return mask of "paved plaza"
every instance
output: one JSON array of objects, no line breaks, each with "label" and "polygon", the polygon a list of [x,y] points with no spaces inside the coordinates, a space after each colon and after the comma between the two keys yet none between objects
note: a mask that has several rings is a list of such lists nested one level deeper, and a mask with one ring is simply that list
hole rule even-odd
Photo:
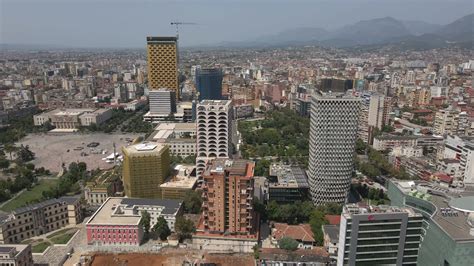
[{"label": "paved plaza", "polygon": [[[105,169],[111,168],[113,165],[106,162],[101,159],[113,153],[113,144],[115,143],[117,152],[121,153],[121,147],[125,146],[130,142],[126,141],[141,136],[138,134],[117,134],[95,133],[88,134],[84,133],[69,133],[60,135],[54,134],[30,134],[23,138],[20,142],[16,143],[17,146],[24,145],[28,145],[30,150],[34,152],[36,157],[32,162],[37,167],[43,167],[55,173],[59,172],[63,163],[67,166],[72,162],[86,162],[89,170],[98,168]],[[99,143],[98,147],[86,147],[93,142]]]}]

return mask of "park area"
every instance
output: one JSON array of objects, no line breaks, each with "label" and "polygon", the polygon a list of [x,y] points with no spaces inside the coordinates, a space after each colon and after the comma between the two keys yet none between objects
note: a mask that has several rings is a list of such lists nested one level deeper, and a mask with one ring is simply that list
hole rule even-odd
[{"label": "park area", "polygon": [[34,186],[32,189],[23,191],[23,192],[3,205],[0,210],[7,212],[9,212],[21,207],[37,202],[43,199],[43,191],[46,191],[53,187],[58,183],[57,179],[43,179],[39,181],[38,185]]},{"label": "park area", "polygon": [[[88,133],[52,134],[38,133],[40,134],[29,134],[16,144],[17,146],[24,145],[28,145],[31,151],[35,153],[35,158],[32,162],[37,168],[42,167],[56,173],[60,172],[62,163],[67,166],[72,162],[85,162],[89,170],[98,168],[103,169],[111,168],[114,165],[101,160],[113,153],[113,144],[115,143],[117,153],[121,153],[121,147],[129,144],[131,140],[137,138],[141,134],[118,134],[96,133]],[[87,147],[92,143],[99,143],[98,147]]]}]

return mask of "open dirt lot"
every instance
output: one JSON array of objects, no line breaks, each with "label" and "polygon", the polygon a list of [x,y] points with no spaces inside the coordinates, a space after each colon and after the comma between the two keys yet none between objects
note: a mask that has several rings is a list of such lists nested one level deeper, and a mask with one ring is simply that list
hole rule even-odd
[{"label": "open dirt lot", "polygon": [[205,254],[198,259],[197,260],[195,252],[191,251],[181,255],[182,251],[175,250],[177,252],[165,252],[165,254],[139,254],[135,253],[125,254],[99,254],[95,255],[92,262],[92,266],[110,266],[114,265],[125,266],[136,266],[153,265],[178,266],[182,265],[185,260],[196,263],[213,263],[219,266],[254,266],[254,261],[251,254],[247,255],[240,254],[238,255],[212,254]]},{"label": "open dirt lot", "polygon": [[[134,139],[140,135],[136,134],[115,134],[95,133],[91,134],[75,133],[69,133],[67,134],[29,134],[15,145],[29,145],[30,150],[34,152],[36,157],[33,163],[38,167],[44,167],[53,172],[59,172],[62,163],[67,165],[72,162],[86,162],[89,170],[98,168],[105,169],[111,168],[113,164],[109,164],[101,159],[109,155],[113,152],[113,143],[115,143],[117,152],[121,153],[121,147],[127,145],[126,138]],[[101,144],[94,148],[86,147],[90,142],[97,142]],[[106,154],[92,154],[93,150],[97,151],[106,150]],[[73,150],[79,147],[82,147],[82,150]],[[81,156],[81,153],[86,153],[88,156]]]}]

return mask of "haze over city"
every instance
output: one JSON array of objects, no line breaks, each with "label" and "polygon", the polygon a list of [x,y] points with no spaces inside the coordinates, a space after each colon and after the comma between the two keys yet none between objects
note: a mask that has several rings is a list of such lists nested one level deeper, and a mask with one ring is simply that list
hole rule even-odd
[{"label": "haze over city", "polygon": [[472,1],[460,0],[354,0],[316,1],[298,0],[294,1],[246,0],[228,0],[220,1],[214,0],[192,1],[187,0],[169,1],[161,1],[101,0],[97,1],[87,0],[1,0],[0,5],[0,44],[17,44],[40,45],[56,47],[98,47],[143,48],[144,36],[158,35],[163,36],[171,36],[175,34],[175,28],[169,25],[171,21],[194,22],[198,25],[185,25],[181,27],[180,45],[185,46],[220,45],[229,42],[251,41],[287,30],[302,28],[322,28],[328,30],[333,30],[359,21],[390,16],[396,19],[407,21],[417,20],[433,24],[446,24],[474,11]]}]

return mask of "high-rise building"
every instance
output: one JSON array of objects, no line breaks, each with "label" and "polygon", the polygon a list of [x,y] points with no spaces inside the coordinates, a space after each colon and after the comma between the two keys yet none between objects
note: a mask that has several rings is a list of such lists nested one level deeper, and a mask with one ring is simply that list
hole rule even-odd
[{"label": "high-rise building", "polygon": [[204,171],[208,162],[213,159],[218,158],[229,158],[232,152],[233,114],[231,101],[227,100],[204,100],[199,103],[197,107],[197,156],[196,160],[197,176],[201,179],[203,171]]},{"label": "high-rise building", "polygon": [[361,94],[361,110],[359,118],[359,137],[366,143],[371,144],[372,140],[373,133],[375,128],[381,130],[384,124],[384,115],[385,97],[382,95],[367,93]]},{"label": "high-rise building", "polygon": [[153,90],[149,91],[149,102],[150,114],[164,115],[166,116],[172,113],[176,113],[177,110],[176,105],[176,92],[168,89],[159,89],[157,90]]},{"label": "high-rise building", "polygon": [[254,210],[252,209],[253,189],[253,178],[255,165],[252,161],[240,160],[214,159],[208,166],[203,174],[204,181],[203,190],[203,210],[202,214],[203,226],[203,230],[210,233],[240,235],[254,234],[256,229],[256,223]]},{"label": "high-rise building", "polygon": [[169,148],[166,144],[150,143],[142,143],[122,148],[123,156],[123,177],[124,189],[126,196],[130,197],[145,198],[161,198],[161,192],[160,185],[163,184],[170,171],[170,161]]},{"label": "high-rise building", "polygon": [[147,61],[148,71],[148,86],[149,90],[152,90],[164,88],[169,89],[176,92],[176,97],[179,97],[178,67],[178,54],[177,37],[147,37],[147,55],[148,63]]},{"label": "high-rise building", "polygon": [[199,95],[198,97],[199,101],[206,100],[222,100],[222,83],[223,75],[221,69],[215,68],[206,68],[204,69],[196,69],[196,88]]},{"label": "high-rise building", "polygon": [[322,78],[320,82],[320,88],[324,91],[341,92],[345,92],[352,89],[354,81],[352,80],[346,79],[326,78]]},{"label": "high-rise building", "polygon": [[423,216],[415,212],[409,208],[405,208],[386,206],[375,206],[361,207],[355,204],[351,204],[344,207],[341,217],[337,265],[416,265],[421,239],[422,232]]},{"label": "high-rise building", "polygon": [[358,128],[358,120],[360,105],[360,98],[353,97],[349,92],[326,92],[319,90],[312,95],[310,130],[309,165],[308,174],[311,194],[313,203],[318,205],[330,202],[344,203],[348,194],[353,168],[353,159]]}]

